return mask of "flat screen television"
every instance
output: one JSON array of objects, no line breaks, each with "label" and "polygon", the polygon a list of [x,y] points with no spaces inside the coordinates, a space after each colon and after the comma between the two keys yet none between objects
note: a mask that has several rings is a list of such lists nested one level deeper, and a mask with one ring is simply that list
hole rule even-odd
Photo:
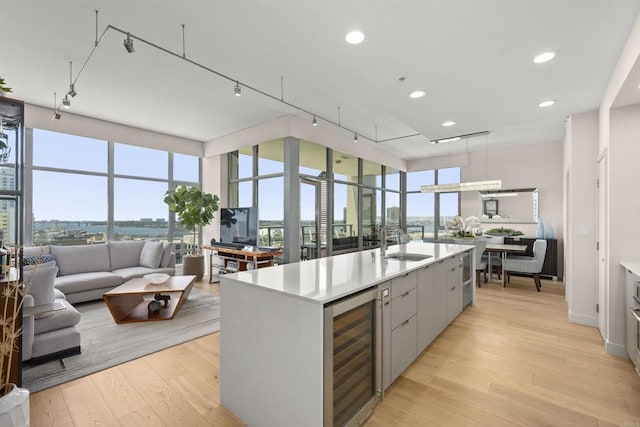
[{"label": "flat screen television", "polygon": [[220,213],[220,243],[230,243],[235,244],[240,247],[247,246],[257,246],[258,240],[258,207],[239,207],[237,208],[221,208]]}]

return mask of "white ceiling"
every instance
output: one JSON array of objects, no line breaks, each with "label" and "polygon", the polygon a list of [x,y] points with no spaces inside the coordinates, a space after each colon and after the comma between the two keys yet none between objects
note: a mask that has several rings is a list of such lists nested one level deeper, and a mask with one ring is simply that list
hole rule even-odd
[{"label": "white ceiling", "polygon": [[[114,0],[3,1],[0,31],[1,75],[15,91],[11,96],[39,106],[53,107],[53,91],[58,92],[58,104],[69,85],[69,61],[73,61],[74,79],[95,45],[95,9],[99,10],[99,34],[108,24],[182,55],[182,23],[186,26],[186,58],[280,99],[282,77],[284,100],[337,123],[340,106],[340,124],[370,138],[381,140],[419,133],[416,137],[378,143],[379,148],[406,159],[474,149],[556,141],[562,139],[565,116],[598,108],[617,60],[640,10],[640,0],[291,0],[184,0],[179,2]],[[245,88],[241,97],[233,96],[233,83],[185,61],[135,40],[135,53],[125,52],[122,33],[109,29],[76,81],[77,96],[71,100],[74,113],[193,139],[206,141],[291,112],[311,120],[310,116]],[[487,130],[492,133],[481,143],[428,144],[432,139]],[[360,46],[348,45],[343,39],[348,30],[361,29],[367,37]],[[548,50],[559,52],[553,62],[537,65],[530,62],[535,54]],[[406,96],[414,89],[427,90],[427,96],[413,101]],[[542,110],[536,105],[544,99],[557,99],[556,105]],[[439,125],[446,120],[455,120],[457,125],[448,129]],[[360,136],[361,143],[373,143]]]}]

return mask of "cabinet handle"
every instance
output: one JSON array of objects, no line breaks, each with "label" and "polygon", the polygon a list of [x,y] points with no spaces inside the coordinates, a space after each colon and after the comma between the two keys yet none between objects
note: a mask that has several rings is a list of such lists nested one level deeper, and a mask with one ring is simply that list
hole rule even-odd
[{"label": "cabinet handle", "polygon": [[400,326],[404,326],[409,323],[410,319],[408,319],[402,323],[401,324]]},{"label": "cabinet handle", "polygon": [[407,276],[411,273],[407,273],[403,275],[402,278],[408,277]]},{"label": "cabinet handle", "polygon": [[383,304],[386,306],[389,305],[389,301],[387,301]]},{"label": "cabinet handle", "polygon": [[456,286],[454,286],[449,290],[454,291],[456,287]]},{"label": "cabinet handle", "polygon": [[425,270],[431,267],[431,265],[426,265],[428,266],[423,267],[423,270]]},{"label": "cabinet handle", "polygon": [[407,296],[408,294],[409,296],[410,291],[409,291],[405,292],[405,293],[401,295],[401,298],[403,298]]}]

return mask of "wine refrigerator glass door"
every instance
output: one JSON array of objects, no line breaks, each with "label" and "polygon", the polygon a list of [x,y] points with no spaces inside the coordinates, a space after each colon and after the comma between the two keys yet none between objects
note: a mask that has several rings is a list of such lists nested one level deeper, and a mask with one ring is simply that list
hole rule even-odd
[{"label": "wine refrigerator glass door", "polygon": [[370,290],[325,307],[324,360],[324,426],[341,426],[358,425],[370,415],[377,402],[379,353],[376,340],[376,290]]}]

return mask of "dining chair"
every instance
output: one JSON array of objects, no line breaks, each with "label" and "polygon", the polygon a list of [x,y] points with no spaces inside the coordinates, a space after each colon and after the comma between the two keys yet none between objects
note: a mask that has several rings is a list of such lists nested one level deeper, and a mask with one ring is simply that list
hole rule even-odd
[{"label": "dining chair", "polygon": [[[490,275],[497,274],[498,279],[502,279],[502,259],[501,254],[497,252],[491,253],[485,253],[482,260],[488,263],[488,257],[491,256],[491,260],[492,272],[489,272]],[[486,241],[487,244],[504,244],[504,236],[493,236],[487,238]]]},{"label": "dining chair", "polygon": [[505,286],[509,282],[510,274],[511,272],[529,274],[533,276],[534,281],[537,291],[540,292],[541,285],[539,276],[542,271],[543,266],[546,253],[547,242],[546,240],[538,239],[533,243],[533,257],[523,256],[511,256],[506,258],[503,263],[504,271],[503,285]]},{"label": "dining chair", "polygon": [[474,239],[475,251],[475,259],[476,281],[476,285],[481,288],[481,273],[485,273],[485,282],[487,281],[486,272],[487,266],[487,262],[482,259],[482,256],[485,250],[487,242],[485,239]]}]

